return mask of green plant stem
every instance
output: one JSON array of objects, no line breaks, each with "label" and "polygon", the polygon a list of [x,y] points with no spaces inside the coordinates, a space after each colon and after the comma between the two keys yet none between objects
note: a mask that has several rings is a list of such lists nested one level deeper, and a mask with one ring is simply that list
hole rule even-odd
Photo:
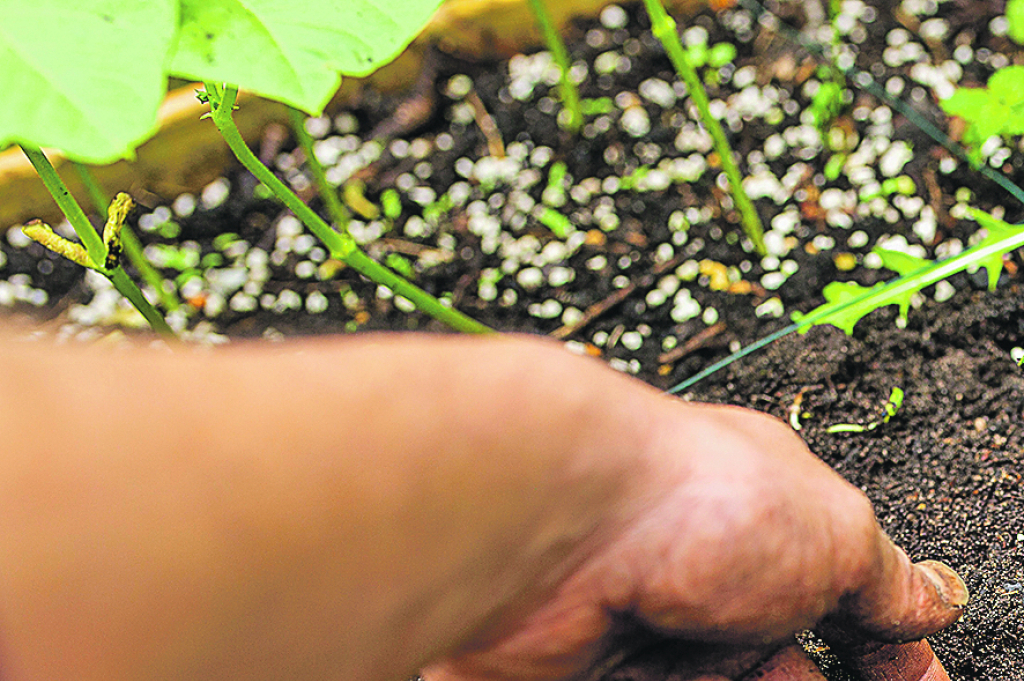
[{"label": "green plant stem", "polygon": [[81,240],[94,265],[98,263],[97,270],[108,277],[118,291],[135,306],[156,333],[174,338],[174,332],[163,317],[149,302],[138,287],[127,275],[121,266],[109,271],[102,266],[106,258],[106,246],[43,152],[37,147],[25,144],[22,149],[39,175],[47,189]]},{"label": "green plant stem", "polygon": [[347,234],[350,215],[342,203],[337,191],[327,180],[326,173],[322,165],[315,156],[312,139],[305,127],[306,116],[301,112],[289,106],[289,114],[290,122],[300,147],[305,155],[307,166],[312,174],[319,193],[338,231]]},{"label": "green plant stem", "polygon": [[559,85],[563,104],[567,113],[566,128],[573,133],[579,132],[583,123],[583,116],[579,94],[576,85],[571,78],[570,69],[571,65],[565,45],[552,20],[544,0],[529,0],[529,4],[549,50],[561,71]]},{"label": "green plant stem", "polygon": [[460,312],[444,305],[436,298],[366,255],[349,235],[336,232],[265,166],[250,150],[233,122],[232,111],[237,94],[237,86],[226,86],[223,91],[213,83],[205,82],[204,86],[210,102],[212,119],[231,150],[246,169],[271,190],[328,249],[331,255],[375,282],[388,288],[395,294],[405,297],[420,310],[459,331],[471,333],[487,333],[493,330]]},{"label": "green plant stem", "polygon": [[107,217],[107,210],[110,203],[111,199],[102,188],[89,168],[85,164],[77,162],[70,163],[77,173],[95,209],[105,221]]},{"label": "green plant stem", "polygon": [[94,265],[98,268],[102,269],[106,256],[106,246],[78,203],[71,194],[41,149],[24,143],[22,149],[44,184],[50,194],[69,222],[81,241]]},{"label": "green plant stem", "polygon": [[678,74],[683,80],[705,126],[712,138],[714,146],[721,159],[722,167],[729,182],[733,200],[740,215],[744,231],[760,255],[767,254],[764,238],[764,229],[760,218],[742,185],[742,177],[723,129],[710,110],[708,96],[696,70],[689,61],[678,34],[675,21],[669,16],[660,0],[643,0],[652,22],[652,33],[660,40]]},{"label": "green plant stem", "polygon": [[177,311],[181,306],[181,302],[176,294],[165,287],[166,279],[153,267],[145,256],[143,246],[133,230],[124,224],[121,231],[121,235],[123,251],[144,281],[146,281],[155,292],[161,303],[168,312]]},{"label": "green plant stem", "polygon": [[[177,296],[164,287],[165,279],[150,263],[144,254],[142,245],[138,238],[128,225],[123,225],[120,233],[124,253],[140,275],[150,286],[155,292],[161,303],[168,312],[173,312],[179,309],[181,304]],[[106,212],[110,199],[103,190],[88,167],[80,163],[74,162],[73,166],[77,172],[96,210],[106,219]]]}]

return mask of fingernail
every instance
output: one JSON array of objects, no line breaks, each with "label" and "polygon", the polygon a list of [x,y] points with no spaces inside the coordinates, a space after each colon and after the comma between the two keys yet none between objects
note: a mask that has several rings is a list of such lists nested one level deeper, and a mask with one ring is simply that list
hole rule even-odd
[{"label": "fingernail", "polygon": [[963,608],[969,602],[969,592],[964,582],[953,569],[941,562],[932,560],[925,560],[915,565],[929,580],[933,584],[944,603],[953,608]]}]

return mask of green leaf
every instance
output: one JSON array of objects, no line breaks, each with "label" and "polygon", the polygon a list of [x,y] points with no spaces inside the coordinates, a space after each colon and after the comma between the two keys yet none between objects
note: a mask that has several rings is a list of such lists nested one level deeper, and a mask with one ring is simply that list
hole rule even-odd
[{"label": "green leaf", "polygon": [[974,88],[962,87],[956,89],[950,97],[940,101],[940,105],[948,115],[958,116],[970,121],[974,120],[982,116],[989,105],[992,98],[987,88]]},{"label": "green leaf", "polygon": [[1001,134],[1008,136],[1024,134],[1024,103],[1012,106],[1008,117],[1004,122],[1001,130]]},{"label": "green leaf", "polygon": [[1010,38],[1019,44],[1024,44],[1024,0],[1008,0],[1005,11],[1009,25],[1008,34]]},{"label": "green leaf", "polygon": [[807,324],[798,331],[805,334],[813,326],[823,324],[831,324],[842,330],[848,335],[852,335],[854,327],[861,318],[878,307],[869,307],[865,305],[856,305],[857,300],[867,300],[868,294],[880,292],[885,284],[878,284],[870,289],[853,282],[832,282],[824,287],[823,294],[827,302],[806,315],[798,312],[793,313],[792,318],[794,322],[800,323],[806,320]]},{"label": "green leaf", "polygon": [[730,43],[717,43],[709,51],[707,57],[708,66],[715,68],[719,68],[733,61],[737,55],[736,47]]},{"label": "green leaf", "polygon": [[177,22],[177,0],[3,0],[0,4],[0,88],[0,148],[16,142],[60,149],[73,159],[93,163],[105,163],[131,155],[132,149],[154,131],[157,111],[167,88],[164,67]]},{"label": "green leaf", "polygon": [[554,235],[560,239],[566,239],[574,230],[573,222],[566,217],[551,207],[545,206],[538,214],[538,220],[551,231]]},{"label": "green leaf", "polygon": [[903,276],[911,275],[933,264],[932,261],[902,252],[881,248],[876,248],[872,251],[880,256],[883,266]]},{"label": "green leaf", "polygon": [[[979,248],[993,245],[1012,238],[1021,232],[1021,227],[1012,225],[997,219],[985,212],[971,208],[970,214],[987,232],[986,237],[974,247]],[[1003,267],[1003,251],[997,251],[984,258],[978,259],[977,264],[987,269],[989,290],[994,290]]]},{"label": "green leaf", "polygon": [[988,81],[988,88],[992,94],[999,98],[1002,102],[1011,107],[1024,103],[1024,66],[1013,65],[1002,68],[995,72]]},{"label": "green leaf", "polygon": [[686,56],[691,65],[695,68],[701,68],[707,63],[708,49],[706,42],[692,44],[686,47]]},{"label": "green leaf", "polygon": [[882,257],[885,266],[905,273],[898,279],[866,288],[852,282],[833,282],[822,290],[827,302],[807,314],[793,313],[792,318],[799,326],[799,333],[806,333],[813,325],[833,324],[849,335],[858,321],[867,314],[881,307],[898,303],[902,319],[906,317],[911,296],[926,287],[971,267],[986,267],[990,289],[994,288],[1003,266],[1003,254],[1024,246],[1024,226],[1009,224],[973,208],[970,215],[989,232],[977,245],[952,258],[936,262],[877,248],[873,250]]},{"label": "green leaf", "polygon": [[367,75],[395,57],[419,32],[439,4],[439,0],[240,0],[181,0],[180,36],[169,64],[172,74],[200,80],[229,82],[272,99],[282,101],[317,116],[340,85],[340,74],[358,76]]}]

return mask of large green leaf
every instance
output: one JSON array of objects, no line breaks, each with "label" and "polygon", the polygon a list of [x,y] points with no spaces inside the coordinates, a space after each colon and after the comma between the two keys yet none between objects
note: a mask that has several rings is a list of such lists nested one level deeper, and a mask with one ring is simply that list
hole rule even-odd
[{"label": "large green leaf", "polygon": [[166,89],[165,62],[177,21],[177,0],[0,0],[0,148],[16,142],[60,148],[73,158],[93,162],[107,162],[130,154],[133,148],[153,131],[156,113]]},{"label": "large green leaf", "polygon": [[179,38],[169,66],[173,74],[195,79],[228,82],[270,98],[286,102],[313,114],[319,113],[339,86],[340,74],[366,75],[395,57],[415,36],[441,0],[229,0],[181,0],[181,18]]}]

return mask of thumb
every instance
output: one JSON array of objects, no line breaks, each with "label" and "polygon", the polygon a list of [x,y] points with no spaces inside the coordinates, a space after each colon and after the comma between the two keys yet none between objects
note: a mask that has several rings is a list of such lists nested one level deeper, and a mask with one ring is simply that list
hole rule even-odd
[{"label": "thumb", "polygon": [[[969,597],[966,586],[952,568],[938,561],[911,562],[904,552],[881,534],[878,570],[874,577],[865,582],[859,590],[843,601],[843,609],[816,627],[818,634],[867,681],[948,681],[949,677],[923,637],[948,626],[960,618]],[[890,643],[899,641],[913,641],[909,643]]]},{"label": "thumb", "polygon": [[916,564],[912,563],[905,552],[894,544],[887,536],[879,531],[874,568],[868,570],[862,583],[851,593],[842,599],[839,612],[831,619],[840,629],[855,637],[888,641],[917,640],[948,626],[960,619],[969,597],[966,586],[953,569],[938,561],[924,561]]}]

